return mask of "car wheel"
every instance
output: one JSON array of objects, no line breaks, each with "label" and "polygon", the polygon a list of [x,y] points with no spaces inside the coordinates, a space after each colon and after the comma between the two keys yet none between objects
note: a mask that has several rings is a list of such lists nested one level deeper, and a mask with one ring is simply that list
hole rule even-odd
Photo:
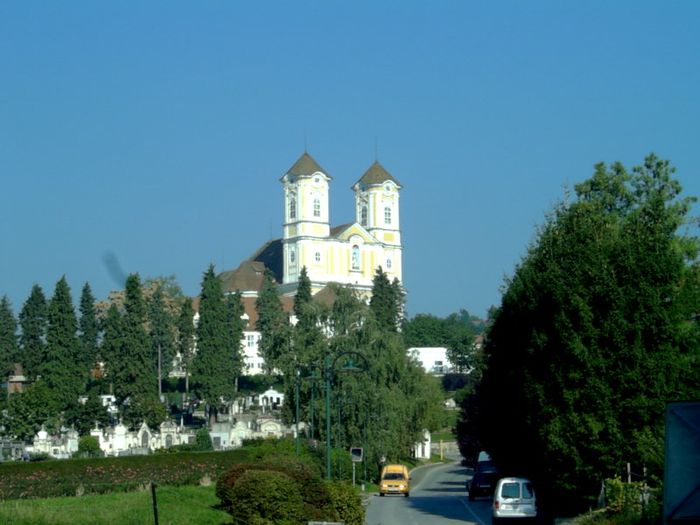
[{"label": "car wheel", "polygon": [[386,495],[384,493],[380,492],[380,497],[384,497]]},{"label": "car wheel", "polygon": [[407,491],[405,494],[405,497],[409,497],[409,493]]},{"label": "car wheel", "polygon": [[469,492],[468,496],[468,500],[470,501],[474,501],[475,499],[475,495],[471,492]]}]

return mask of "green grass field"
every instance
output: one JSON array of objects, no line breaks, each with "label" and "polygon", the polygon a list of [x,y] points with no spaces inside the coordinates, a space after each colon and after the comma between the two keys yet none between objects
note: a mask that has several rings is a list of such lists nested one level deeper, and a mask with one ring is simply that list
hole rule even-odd
[{"label": "green grass field", "polygon": [[[20,500],[8,500],[0,502],[0,523],[7,525],[140,525],[154,523],[151,490],[146,491],[86,496]],[[228,513],[213,508],[218,502],[213,485],[208,487],[193,486],[171,487],[165,486],[156,488],[157,497],[159,525],[221,525],[232,523]]]}]

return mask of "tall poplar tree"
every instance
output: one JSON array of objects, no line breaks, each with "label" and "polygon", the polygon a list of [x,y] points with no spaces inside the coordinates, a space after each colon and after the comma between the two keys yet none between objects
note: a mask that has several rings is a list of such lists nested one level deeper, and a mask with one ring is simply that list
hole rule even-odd
[{"label": "tall poplar tree", "polygon": [[39,373],[49,389],[55,393],[56,399],[61,407],[66,407],[76,400],[78,396],[84,392],[87,381],[88,370],[81,364],[80,355],[80,345],[77,335],[77,321],[72,301],[70,289],[64,276],[57,283],[48,307],[48,317],[46,358],[44,362],[39,364]]},{"label": "tall poplar tree", "polygon": [[[227,303],[223,293],[220,279],[214,274],[214,266],[210,265],[203,277],[199,308],[199,321],[196,329],[197,339],[197,349],[193,362],[192,380],[199,399],[205,400],[212,420],[219,411],[235,398],[237,379],[240,368],[240,359],[241,331],[236,340],[233,335],[231,313],[238,308],[234,303]],[[240,298],[236,295],[236,298],[240,304]]]},{"label": "tall poplar tree", "polygon": [[289,351],[289,325],[288,318],[283,309],[273,274],[266,268],[261,289],[256,304],[258,316],[256,327],[262,336],[259,345],[259,351],[264,360],[266,374],[271,375],[276,368],[280,366],[283,356]]},{"label": "tall poplar tree", "polygon": [[79,337],[81,344],[81,358],[82,362],[88,369],[92,369],[96,365],[97,359],[97,349],[99,333],[99,324],[96,316],[95,299],[92,293],[90,285],[86,282],[82,289],[80,301]]},{"label": "tall poplar tree", "polygon": [[177,322],[177,331],[178,335],[177,342],[177,347],[185,374],[185,393],[189,395],[189,382],[191,371],[192,360],[194,356],[195,342],[194,311],[191,298],[186,298],[182,304]]},{"label": "tall poplar tree", "polygon": [[11,305],[7,296],[3,296],[0,302],[0,372],[4,380],[11,371],[17,355],[17,322],[12,311]]},{"label": "tall poplar tree", "polygon": [[22,364],[26,376],[32,378],[36,376],[40,363],[44,362],[46,357],[47,304],[45,296],[41,287],[35,284],[32,288],[31,292],[20,313],[19,320],[21,328],[20,345],[20,356],[19,360]]}]

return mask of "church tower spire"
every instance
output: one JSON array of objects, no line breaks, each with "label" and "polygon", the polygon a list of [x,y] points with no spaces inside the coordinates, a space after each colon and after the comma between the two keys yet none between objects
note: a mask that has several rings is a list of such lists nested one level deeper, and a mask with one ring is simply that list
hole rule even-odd
[{"label": "church tower spire", "polygon": [[311,156],[306,150],[280,179],[284,188],[285,212],[283,243],[284,247],[284,283],[296,282],[302,267],[309,266],[308,258],[315,255],[310,253],[309,246],[314,240],[328,238],[330,234],[329,211],[329,183],[332,178]]}]

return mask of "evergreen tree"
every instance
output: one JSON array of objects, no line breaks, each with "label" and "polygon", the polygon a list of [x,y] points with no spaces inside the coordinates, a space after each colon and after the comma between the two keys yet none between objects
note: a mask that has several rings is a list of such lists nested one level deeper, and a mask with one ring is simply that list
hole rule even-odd
[{"label": "evergreen tree", "polygon": [[267,374],[271,375],[275,369],[279,367],[284,356],[288,353],[289,345],[289,325],[288,318],[283,309],[273,274],[266,269],[261,290],[256,303],[256,308],[258,315],[258,320],[256,326],[261,335],[259,346],[259,353],[264,360]]},{"label": "evergreen tree", "polygon": [[77,335],[77,321],[69,287],[63,276],[57,283],[48,307],[48,318],[46,356],[45,362],[39,364],[39,373],[49,389],[53,391],[61,409],[66,407],[85,391],[85,386],[87,382],[88,370],[81,364],[80,355],[80,345]]},{"label": "evergreen tree", "polygon": [[233,301],[228,303],[224,297],[219,278],[215,275],[213,265],[210,265],[203,277],[199,309],[199,320],[196,331],[197,337],[197,349],[193,362],[192,380],[199,399],[205,400],[210,411],[210,417],[214,418],[217,412],[234,399],[236,391],[236,382],[240,364],[240,333],[237,339],[232,339],[233,330],[230,325],[235,322],[231,318],[233,310],[240,311]]},{"label": "evergreen tree", "polygon": [[191,299],[187,298],[183,301],[177,323],[177,334],[178,332],[177,346],[183,368],[185,372],[185,393],[189,395],[189,382],[192,360],[194,356],[195,342],[194,312]]},{"label": "evergreen tree", "polygon": [[149,302],[149,314],[150,338],[153,358],[158,372],[158,387],[159,397],[162,393],[162,379],[167,376],[172,368],[172,363],[174,355],[174,332],[173,320],[170,314],[165,307],[164,296],[162,285],[156,284],[156,288]]},{"label": "evergreen tree", "polygon": [[3,296],[0,302],[0,372],[5,379],[12,370],[13,364],[17,356],[17,322],[12,311],[11,305],[7,296]]},{"label": "evergreen tree", "polygon": [[130,403],[135,403],[136,397],[155,397],[157,390],[157,380],[155,366],[145,325],[146,321],[146,314],[139,274],[130,274],[126,280],[125,300],[124,307],[125,311],[120,323],[121,333],[120,342],[112,368],[115,394],[120,401],[130,398]]},{"label": "evergreen tree", "polygon": [[94,368],[97,362],[97,351],[99,332],[99,324],[96,316],[95,299],[92,293],[90,285],[86,282],[81,292],[80,304],[79,335],[81,346],[81,360],[85,367],[89,369]]},{"label": "evergreen tree", "polygon": [[[461,439],[467,433],[476,436],[503,468],[528,473],[539,487],[538,500],[547,505],[564,504],[568,509],[585,508],[597,497],[601,479],[623,472],[625,463],[645,464],[651,476],[660,476],[663,439],[664,409],[668,401],[697,398],[700,394],[697,365],[700,360],[697,313],[700,308],[700,276],[697,263],[698,239],[678,232],[687,221],[692,199],[680,197],[681,189],[668,162],[652,156],[630,173],[621,164],[597,165],[592,178],[576,186],[576,200],[554,209],[507,285],[500,309],[496,312],[485,348],[488,363],[478,392],[468,400],[479,407],[465,407],[466,425],[460,425]],[[518,435],[518,452],[512,445],[512,435]]]},{"label": "evergreen tree", "polygon": [[399,325],[402,308],[403,295],[398,293],[400,286],[392,285],[382,268],[378,267],[373,281],[372,296],[370,300],[370,307],[381,330],[385,330],[391,332],[396,332]]},{"label": "evergreen tree", "polygon": [[42,288],[35,284],[32,288],[31,292],[20,313],[19,318],[21,329],[20,344],[21,348],[19,360],[22,364],[26,376],[32,378],[36,376],[40,363],[44,362],[46,358],[47,303]]},{"label": "evergreen tree", "polygon": [[[110,384],[109,394],[113,393],[115,382],[118,377],[118,371],[123,365],[121,357],[123,343],[122,322],[122,317],[116,305],[113,302],[108,309],[105,319],[102,323],[103,337],[99,349],[99,359],[104,362],[106,377],[102,380]],[[103,394],[109,393],[102,391]]]}]

